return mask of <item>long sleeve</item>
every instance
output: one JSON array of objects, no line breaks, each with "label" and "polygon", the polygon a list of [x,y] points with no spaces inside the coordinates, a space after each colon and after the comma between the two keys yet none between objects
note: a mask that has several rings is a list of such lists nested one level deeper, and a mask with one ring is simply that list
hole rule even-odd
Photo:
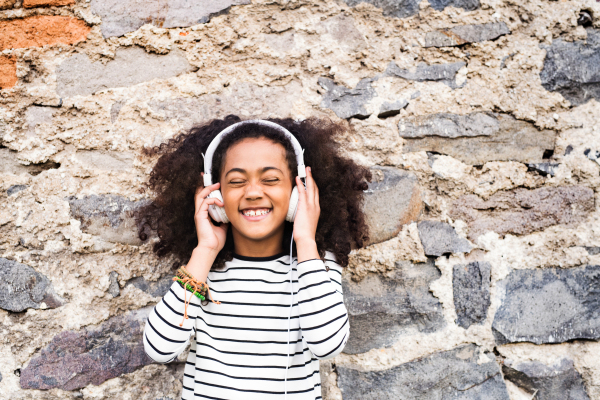
[{"label": "long sleeve", "polygon": [[[349,337],[349,326],[347,310],[343,302],[343,298],[341,282],[341,266],[330,260],[323,261],[319,259],[303,261],[297,265],[299,286],[298,295],[298,301],[300,324],[302,334],[312,353],[319,359],[325,359],[334,357],[342,351]],[[326,270],[326,263],[329,270]]]},{"label": "long sleeve", "polygon": [[[150,313],[144,329],[143,340],[145,352],[153,360],[160,363],[166,363],[173,360],[186,348],[194,328],[196,318],[201,311],[200,300],[190,292],[182,288],[178,282],[173,282],[169,290],[166,294]],[[187,299],[192,298],[187,307],[187,314],[189,318],[184,320],[185,299],[187,295]],[[179,326],[183,321],[183,325]]]}]

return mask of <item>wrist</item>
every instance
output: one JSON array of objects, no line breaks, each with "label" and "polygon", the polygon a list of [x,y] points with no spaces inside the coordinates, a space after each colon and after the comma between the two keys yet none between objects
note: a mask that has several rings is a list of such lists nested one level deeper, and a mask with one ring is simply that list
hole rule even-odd
[{"label": "wrist", "polygon": [[205,282],[209,272],[219,252],[213,250],[200,247],[196,247],[192,252],[191,258],[186,266],[186,270],[191,274],[198,280]]},{"label": "wrist", "polygon": [[320,258],[318,252],[316,241],[313,239],[301,239],[296,241],[297,259],[298,263],[312,259],[316,259]]}]

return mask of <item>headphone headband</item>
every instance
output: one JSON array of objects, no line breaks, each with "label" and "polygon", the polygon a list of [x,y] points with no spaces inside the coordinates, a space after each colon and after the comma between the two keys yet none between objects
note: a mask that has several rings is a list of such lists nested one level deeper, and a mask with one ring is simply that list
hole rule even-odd
[{"label": "headphone headband", "polygon": [[306,175],[303,157],[303,150],[297,139],[285,128],[273,122],[264,120],[257,119],[255,120],[247,120],[236,123],[226,128],[217,135],[211,142],[204,157],[204,174],[203,179],[205,187],[212,184],[212,178],[211,174],[212,170],[212,161],[214,153],[224,137],[240,126],[250,124],[268,127],[275,129],[284,134],[290,141],[294,148],[298,166],[298,176],[305,179]]}]

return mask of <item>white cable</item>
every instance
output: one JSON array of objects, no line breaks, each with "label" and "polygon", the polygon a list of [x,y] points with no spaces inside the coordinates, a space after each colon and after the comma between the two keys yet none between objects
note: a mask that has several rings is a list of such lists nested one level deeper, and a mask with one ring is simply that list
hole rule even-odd
[{"label": "white cable", "polygon": [[290,350],[291,321],[293,302],[293,282],[292,278],[293,266],[292,252],[293,246],[293,233],[292,233],[290,245],[290,277],[291,293],[290,310],[288,318],[288,333],[287,352],[286,365],[284,387],[284,399],[287,399],[287,380],[289,364]]}]

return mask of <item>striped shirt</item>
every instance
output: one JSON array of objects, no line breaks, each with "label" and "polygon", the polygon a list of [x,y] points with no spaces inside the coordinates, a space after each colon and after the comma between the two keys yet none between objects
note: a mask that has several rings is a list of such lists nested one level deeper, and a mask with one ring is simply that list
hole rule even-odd
[{"label": "striped shirt", "polygon": [[[334,357],[342,351],[348,339],[349,327],[347,311],[343,301],[341,281],[341,267],[333,261],[333,254],[327,253],[325,261],[314,259],[299,263],[293,258],[292,283],[290,287],[290,257],[282,254],[270,257],[252,258],[236,255],[222,270],[209,272],[207,280],[213,297],[222,303],[202,305],[197,297],[193,296],[187,311],[189,317],[179,326],[183,319],[185,290],[175,281],[169,291],[150,313],[144,331],[144,348],[149,357],[160,363],[171,362],[186,348],[191,338],[191,346],[184,371],[182,399],[258,399],[263,400],[282,399],[287,388],[287,399],[321,399],[321,386],[318,360]],[[286,385],[285,380],[288,347],[288,321],[292,288],[294,293],[290,327],[290,354]]]}]

